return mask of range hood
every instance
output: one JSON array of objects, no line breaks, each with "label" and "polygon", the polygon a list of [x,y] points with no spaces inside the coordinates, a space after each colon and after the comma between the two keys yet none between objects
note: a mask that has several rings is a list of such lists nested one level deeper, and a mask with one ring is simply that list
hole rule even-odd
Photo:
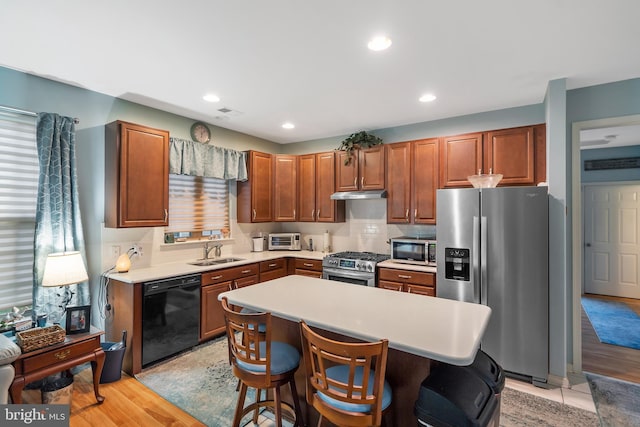
[{"label": "range hood", "polygon": [[369,190],[367,191],[358,191],[338,192],[334,193],[329,197],[333,200],[357,200],[376,199],[387,198],[387,190]]}]

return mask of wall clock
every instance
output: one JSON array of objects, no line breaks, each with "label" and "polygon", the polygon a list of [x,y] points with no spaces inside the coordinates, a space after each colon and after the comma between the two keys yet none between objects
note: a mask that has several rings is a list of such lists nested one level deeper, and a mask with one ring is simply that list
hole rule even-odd
[{"label": "wall clock", "polygon": [[190,131],[192,139],[197,142],[204,143],[209,143],[211,136],[210,130],[206,124],[202,122],[195,122],[191,127]]}]

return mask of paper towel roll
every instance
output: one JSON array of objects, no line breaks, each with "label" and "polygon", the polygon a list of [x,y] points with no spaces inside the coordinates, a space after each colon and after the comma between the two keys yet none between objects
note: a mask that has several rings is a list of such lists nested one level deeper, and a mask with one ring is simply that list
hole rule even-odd
[{"label": "paper towel roll", "polygon": [[323,237],[323,251],[326,252],[330,252],[330,236],[328,231],[325,231]]}]

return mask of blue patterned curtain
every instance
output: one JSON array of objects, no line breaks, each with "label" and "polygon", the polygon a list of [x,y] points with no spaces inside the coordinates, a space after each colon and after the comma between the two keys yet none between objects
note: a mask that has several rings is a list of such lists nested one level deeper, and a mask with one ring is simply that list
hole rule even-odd
[{"label": "blue patterned curtain", "polygon": [[[86,257],[79,205],[76,170],[75,141],[75,130],[74,119],[50,113],[39,113],[37,125],[37,147],[40,167],[34,250],[34,310],[36,314],[45,314],[62,313],[66,305],[73,306],[90,304],[90,298],[88,282],[66,287],[47,288],[40,286],[47,256],[51,253],[58,252],[80,251],[86,264]],[[49,317],[50,321],[62,320]]]},{"label": "blue patterned curtain", "polygon": [[170,138],[170,168],[169,173],[195,176],[208,177],[228,180],[247,181],[246,153],[239,151],[214,146],[177,138]]}]

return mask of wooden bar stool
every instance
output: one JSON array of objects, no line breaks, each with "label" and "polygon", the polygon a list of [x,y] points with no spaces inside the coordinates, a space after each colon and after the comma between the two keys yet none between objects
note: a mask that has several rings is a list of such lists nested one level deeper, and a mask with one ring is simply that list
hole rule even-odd
[{"label": "wooden bar stool", "polygon": [[[239,427],[242,419],[245,415],[253,411],[253,422],[257,423],[259,407],[274,407],[276,426],[281,427],[283,410],[295,421],[294,426],[303,426],[304,422],[295,384],[294,375],[299,366],[300,360],[300,355],[294,347],[285,343],[271,340],[271,313],[241,313],[230,308],[227,299],[223,297],[222,304],[225,315],[226,330],[233,373],[241,382],[237,405],[232,426]],[[288,383],[290,387],[294,405],[282,401],[280,388]],[[256,401],[245,408],[244,404],[248,387],[256,388]],[[273,399],[261,400],[261,391],[273,388]]]},{"label": "wooden bar stool", "polygon": [[317,426],[321,425],[323,417],[335,425],[342,427],[380,426],[385,412],[389,409],[392,399],[391,386],[384,380],[385,376],[388,348],[388,339],[370,343],[345,343],[325,338],[311,330],[305,322],[301,321],[301,330],[302,344],[306,374],[306,401],[321,414]]}]

